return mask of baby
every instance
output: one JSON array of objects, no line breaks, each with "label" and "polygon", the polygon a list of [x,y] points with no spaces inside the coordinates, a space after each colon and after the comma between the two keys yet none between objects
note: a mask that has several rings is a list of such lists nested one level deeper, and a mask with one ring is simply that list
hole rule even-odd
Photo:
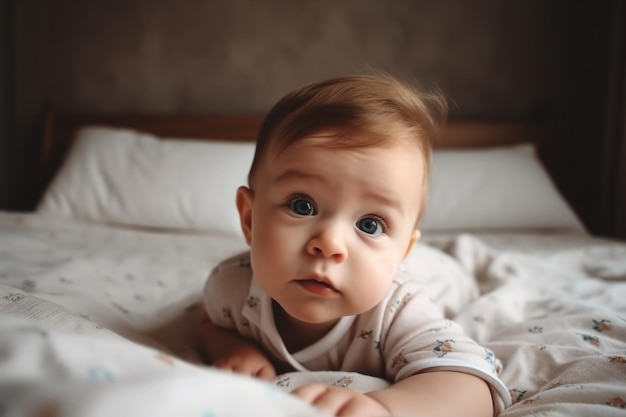
[{"label": "baby", "polygon": [[423,94],[387,75],[363,75],[337,78],[305,86],[285,96],[269,112],[260,131],[248,183],[238,189],[236,199],[242,230],[250,252],[222,262],[210,275],[204,293],[205,316],[200,329],[203,352],[213,366],[269,380],[284,372],[324,370],[351,371],[383,378],[391,382],[388,388],[362,394],[343,387],[311,384],[294,389],[293,394],[334,416],[420,415],[425,416],[490,416],[510,403],[506,388],[497,377],[494,354],[472,341],[456,323],[446,320],[421,289],[419,284],[396,271],[420,235],[418,227],[427,196],[431,147],[438,120],[445,116],[445,102],[440,96]]}]

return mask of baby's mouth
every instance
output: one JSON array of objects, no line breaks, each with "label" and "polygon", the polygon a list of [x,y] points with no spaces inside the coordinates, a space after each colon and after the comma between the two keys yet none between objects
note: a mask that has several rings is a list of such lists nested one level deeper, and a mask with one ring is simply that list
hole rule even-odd
[{"label": "baby's mouth", "polygon": [[328,281],[315,278],[306,278],[302,279],[296,280],[296,282],[301,288],[310,293],[320,296],[329,296],[341,293],[330,283]]}]

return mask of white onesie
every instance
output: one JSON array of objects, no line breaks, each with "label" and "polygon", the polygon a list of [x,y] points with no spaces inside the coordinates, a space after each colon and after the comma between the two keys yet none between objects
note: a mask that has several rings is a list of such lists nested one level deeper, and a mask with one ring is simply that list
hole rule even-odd
[{"label": "white onesie", "polygon": [[421,291],[418,283],[405,273],[399,273],[394,279],[386,296],[376,307],[360,315],[343,317],[325,336],[311,345],[297,352],[288,352],[274,323],[272,300],[255,282],[251,268],[249,252],[224,261],[213,270],[206,284],[204,292],[204,304],[210,320],[216,325],[225,328],[234,329],[243,336],[254,340],[274,356],[273,362],[283,364],[287,370],[306,371],[343,371],[356,372],[382,378],[394,382],[427,370],[444,370],[468,373],[484,379],[490,386],[496,408],[501,410],[510,404],[510,396],[506,387],[498,378],[499,362],[490,350],[480,346],[466,335],[458,324],[445,318],[438,307]]}]

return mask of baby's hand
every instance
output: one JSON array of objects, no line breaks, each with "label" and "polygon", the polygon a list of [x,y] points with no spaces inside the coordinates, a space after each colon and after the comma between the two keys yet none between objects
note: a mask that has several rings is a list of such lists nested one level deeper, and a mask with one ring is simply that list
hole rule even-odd
[{"label": "baby's hand", "polygon": [[390,412],[384,406],[374,399],[366,395],[351,390],[347,388],[324,385],[315,383],[302,386],[294,390],[292,393],[317,408],[334,416],[347,417],[351,416],[366,417],[374,417],[389,416]]},{"label": "baby's hand", "polygon": [[273,380],[276,376],[274,367],[264,354],[254,345],[250,343],[243,342],[231,345],[225,354],[213,362],[213,366],[223,369],[266,380]]}]

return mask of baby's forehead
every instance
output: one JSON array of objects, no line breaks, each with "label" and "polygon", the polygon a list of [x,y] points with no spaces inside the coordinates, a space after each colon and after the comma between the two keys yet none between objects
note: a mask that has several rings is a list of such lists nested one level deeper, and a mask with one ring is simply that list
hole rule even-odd
[{"label": "baby's forehead", "polygon": [[422,157],[428,147],[427,142],[406,129],[390,126],[387,130],[357,129],[341,130],[337,128],[320,130],[305,136],[295,137],[276,135],[270,139],[267,145],[267,149],[278,155],[290,148],[297,148],[301,149],[316,148],[351,151],[362,149],[378,149],[382,151],[402,147],[417,150]]},{"label": "baby's forehead", "polygon": [[331,150],[335,152],[346,152],[346,156],[363,151],[373,150],[382,156],[399,148],[405,149],[415,160],[415,164],[422,168],[420,175],[427,184],[430,170],[430,146],[428,141],[423,139],[408,129],[390,129],[385,132],[360,129],[341,130],[333,128],[334,129],[318,130],[307,135],[292,135],[286,134],[281,136],[284,130],[275,131],[270,137],[266,137],[259,145],[249,180],[252,186],[260,176],[268,174],[279,160],[285,161],[284,155],[290,158],[305,156],[307,152],[313,149]]},{"label": "baby's forehead", "polygon": [[342,161],[355,169],[361,174],[382,169],[382,172],[398,172],[403,175],[416,175],[422,178],[428,176],[428,161],[420,147],[410,140],[400,140],[379,142],[372,144],[361,143],[355,144],[348,142],[338,143],[334,138],[327,135],[316,135],[293,142],[283,149],[272,149],[265,158],[262,170],[269,174],[286,169],[295,169],[302,172],[308,170],[317,170],[327,165],[330,159],[334,161]]}]

